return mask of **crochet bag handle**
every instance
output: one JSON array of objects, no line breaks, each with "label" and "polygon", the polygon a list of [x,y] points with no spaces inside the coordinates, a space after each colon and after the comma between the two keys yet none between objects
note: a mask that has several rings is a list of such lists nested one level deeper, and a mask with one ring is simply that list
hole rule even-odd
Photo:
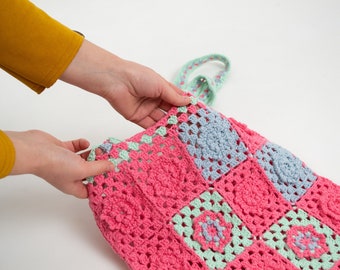
[{"label": "crochet bag handle", "polygon": [[[174,81],[175,85],[184,90],[185,91],[190,92],[204,103],[208,105],[212,105],[215,99],[217,91],[223,86],[226,76],[230,66],[229,60],[225,56],[218,54],[210,54],[205,56],[197,58],[186,63],[181,69],[176,77]],[[214,61],[219,62],[223,64],[224,68],[220,71],[212,78],[201,74],[190,80],[190,76],[199,68],[205,64]]]}]

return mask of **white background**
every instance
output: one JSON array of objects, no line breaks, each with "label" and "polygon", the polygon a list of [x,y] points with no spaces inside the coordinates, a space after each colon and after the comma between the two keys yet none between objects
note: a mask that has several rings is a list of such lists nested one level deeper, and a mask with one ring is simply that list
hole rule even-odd
[{"label": "white background", "polygon": [[[215,109],[242,122],[274,142],[286,148],[299,157],[317,173],[340,184],[340,167],[339,163],[340,147],[340,90],[340,0],[247,0],[232,1],[226,0],[211,1],[193,0],[152,1],[82,0],[34,0],[34,2],[52,16],[72,28],[83,32],[89,40],[122,57],[151,67],[167,79],[172,80],[181,66],[189,60],[210,53],[222,53],[231,60],[231,68],[228,78],[215,103]],[[7,178],[0,181],[0,269],[80,269],[84,270],[97,269],[128,269],[125,265],[111,250],[102,237],[94,222],[87,200],[79,200],[63,194],[45,182],[33,176],[28,175]],[[42,129],[63,140],[86,137],[96,146],[110,135],[123,140],[142,129],[125,120],[112,109],[105,100],[64,83],[59,82],[39,96],[6,73],[0,70],[0,128],[6,130]]]}]

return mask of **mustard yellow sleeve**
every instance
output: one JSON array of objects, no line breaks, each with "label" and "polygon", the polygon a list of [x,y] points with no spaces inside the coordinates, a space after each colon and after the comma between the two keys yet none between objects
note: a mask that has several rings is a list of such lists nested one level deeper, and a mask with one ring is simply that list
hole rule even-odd
[{"label": "mustard yellow sleeve", "polygon": [[83,40],[83,36],[73,31],[52,18],[28,0],[0,0],[0,67],[10,74],[24,83],[38,93],[53,85],[62,74],[73,59],[81,46]]},{"label": "mustard yellow sleeve", "polygon": [[0,129],[0,178],[2,178],[8,175],[11,171],[14,165],[15,161],[15,149],[13,144],[9,137],[2,131]]}]

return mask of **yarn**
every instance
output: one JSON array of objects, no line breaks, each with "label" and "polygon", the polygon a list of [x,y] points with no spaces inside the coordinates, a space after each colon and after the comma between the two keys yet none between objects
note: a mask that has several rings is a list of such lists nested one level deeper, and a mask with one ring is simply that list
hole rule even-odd
[{"label": "yarn", "polygon": [[114,250],[124,259],[131,269],[339,269],[340,253],[340,213],[338,209],[340,188],[329,180],[318,175],[299,159],[287,150],[268,141],[260,135],[234,120],[226,117],[201,103],[194,100],[189,106],[171,109],[165,117],[152,127],[122,142],[109,138],[99,148],[103,153],[95,155],[93,150],[90,156],[96,160],[109,159],[116,165],[116,170],[88,179],[88,185],[90,205],[99,228]]},{"label": "yarn", "polygon": [[[192,60],[188,62],[183,66],[174,80],[174,84],[180,88],[190,93],[199,99],[199,100],[207,105],[213,105],[216,98],[217,92],[221,89],[223,85],[230,67],[229,60],[225,56],[218,54],[211,54]],[[200,74],[192,79],[191,77],[197,69],[209,62],[216,62],[223,65],[223,69],[222,69],[212,78],[206,75]]]},{"label": "yarn", "polygon": [[[283,270],[310,269],[340,269],[340,187],[326,178],[318,175],[297,157],[286,149],[271,142],[245,125],[223,115],[201,102],[195,97],[188,106],[171,108],[167,114],[153,126],[124,141],[109,138],[90,153],[89,160],[110,160],[115,166],[115,170],[87,179],[89,202],[99,229],[114,251],[134,270],[155,269],[159,270],[220,269],[267,269]],[[202,100],[212,100],[210,95]]]}]

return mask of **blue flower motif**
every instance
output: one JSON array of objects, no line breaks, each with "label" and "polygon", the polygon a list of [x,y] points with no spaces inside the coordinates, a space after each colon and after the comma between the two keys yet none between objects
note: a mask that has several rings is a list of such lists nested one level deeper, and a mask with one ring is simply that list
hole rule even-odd
[{"label": "blue flower motif", "polygon": [[298,257],[303,258],[320,258],[323,254],[328,252],[329,248],[326,242],[326,238],[324,234],[317,232],[313,226],[309,224],[310,225],[304,226],[292,226],[288,232],[287,231],[287,236],[286,241],[288,245],[295,253]]},{"label": "blue flower motif", "polygon": [[273,158],[274,168],[281,181],[285,182],[289,184],[293,184],[297,182],[298,181],[301,174],[303,174],[303,169],[302,161],[295,157],[288,151],[285,149],[281,149],[281,151],[274,155],[273,154]]},{"label": "blue flower motif", "polygon": [[303,164],[303,162],[287,150],[275,144],[269,142],[256,152],[256,157],[258,162],[264,170],[268,178],[272,181],[274,185],[284,198],[292,203],[297,202],[306,192],[312,185],[317,178],[309,168]]},{"label": "blue flower motif", "polygon": [[[208,243],[212,241],[217,242],[218,242],[224,238],[223,234],[223,230],[227,229],[219,224],[219,220],[211,220],[210,217],[207,216],[206,218],[206,222],[205,222],[201,224],[202,230],[202,234]],[[216,231],[215,235],[211,233],[211,227],[213,227]]]},{"label": "blue flower motif", "polygon": [[193,237],[202,247],[204,251],[210,249],[214,251],[223,252],[225,246],[229,243],[232,238],[231,233],[232,228],[232,224],[226,221],[220,213],[213,212],[208,210],[204,212],[199,216],[194,219],[194,233]]},{"label": "blue flower motif", "polygon": [[231,138],[230,134],[226,134],[226,130],[225,126],[217,125],[214,123],[210,123],[205,126],[197,140],[197,144],[201,147],[203,156],[212,158],[216,160],[220,160],[224,159],[227,153],[232,152],[236,148],[235,141]]},{"label": "blue flower motif", "polygon": [[217,113],[208,109],[200,109],[194,114],[190,115],[187,121],[179,125],[179,137],[186,146],[190,155],[194,157],[194,161],[196,165],[201,171],[203,177],[208,181],[213,182],[218,179],[223,175],[229,172],[231,168],[235,167],[245,160],[247,157],[247,149],[242,141],[241,143],[238,135],[227,120]]}]

